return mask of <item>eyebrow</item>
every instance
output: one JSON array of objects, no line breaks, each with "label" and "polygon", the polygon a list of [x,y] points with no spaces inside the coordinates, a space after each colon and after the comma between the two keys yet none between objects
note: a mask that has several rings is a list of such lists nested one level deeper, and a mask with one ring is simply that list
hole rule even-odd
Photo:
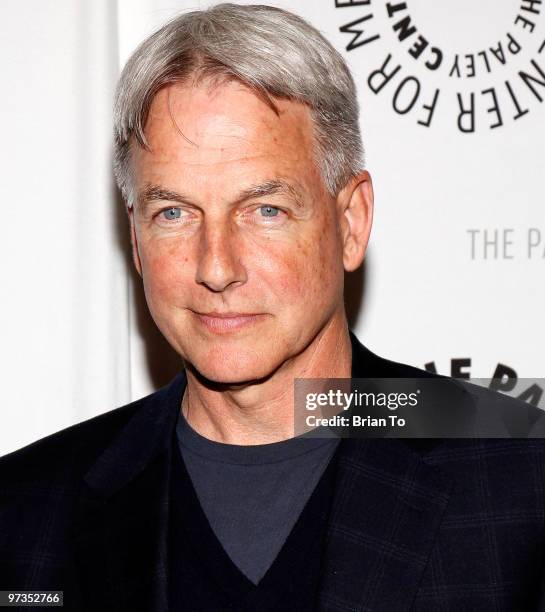
[{"label": "eyebrow", "polygon": [[[297,207],[302,208],[304,205],[302,195],[298,189],[293,185],[286,181],[278,179],[273,179],[247,188],[238,195],[235,201],[238,203],[247,200],[279,194],[288,195],[293,201]],[[180,193],[160,186],[151,184],[145,187],[140,193],[138,199],[139,205],[143,211],[149,203],[156,200],[164,200],[176,202],[183,204],[193,205],[191,199]]]}]

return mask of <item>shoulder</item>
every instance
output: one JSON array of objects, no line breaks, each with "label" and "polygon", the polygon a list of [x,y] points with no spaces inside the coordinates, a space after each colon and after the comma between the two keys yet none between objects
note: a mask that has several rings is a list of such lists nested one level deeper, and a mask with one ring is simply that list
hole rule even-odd
[{"label": "shoulder", "polygon": [[0,458],[0,488],[19,488],[46,481],[51,483],[76,479],[83,474],[100,454],[131,419],[139,409],[159,392],[148,396],[71,426],[41,439]]},{"label": "shoulder", "polygon": [[353,361],[352,365],[353,377],[374,377],[386,379],[409,379],[441,384],[447,389],[455,389],[473,401],[477,408],[491,408],[499,410],[506,415],[523,413],[531,419],[537,419],[544,415],[544,411],[528,403],[504,394],[462,379],[456,379],[385,358],[374,353],[365,346],[351,332],[351,337],[353,353]]},{"label": "shoulder", "polygon": [[465,434],[461,437],[407,438],[403,442],[421,454],[440,450],[447,455],[454,448],[453,457],[477,457],[482,451],[501,462],[507,449],[512,448],[515,459],[526,455],[535,458],[545,452],[545,411],[528,403],[507,395],[467,381],[444,376],[376,355],[365,346],[351,333],[353,353],[353,377],[366,378],[405,379],[424,389],[427,385],[439,392],[442,400],[434,405],[433,414],[426,412],[426,416],[437,416],[437,407],[441,415],[441,421],[447,422],[451,418],[464,417],[464,423],[476,429],[472,439]]}]

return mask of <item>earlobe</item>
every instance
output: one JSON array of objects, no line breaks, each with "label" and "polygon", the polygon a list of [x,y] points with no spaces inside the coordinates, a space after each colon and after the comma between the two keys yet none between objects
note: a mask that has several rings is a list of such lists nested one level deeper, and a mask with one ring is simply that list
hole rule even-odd
[{"label": "earlobe", "polygon": [[356,270],[361,264],[364,258],[368,243],[372,224],[374,196],[371,177],[367,171],[361,171],[346,187],[343,195],[344,199],[343,212],[345,229],[343,233],[343,262],[345,270],[349,272]]},{"label": "earlobe", "polygon": [[141,278],[142,276],[142,268],[139,254],[138,249],[138,245],[135,226],[134,215],[134,211],[132,206],[127,209],[130,225],[131,245],[132,249],[132,256],[133,262],[138,273]]}]

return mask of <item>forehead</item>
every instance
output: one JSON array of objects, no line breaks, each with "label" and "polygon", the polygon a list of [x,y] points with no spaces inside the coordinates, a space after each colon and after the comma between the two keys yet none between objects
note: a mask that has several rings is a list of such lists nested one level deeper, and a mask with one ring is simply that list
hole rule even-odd
[{"label": "forehead", "polygon": [[261,178],[292,177],[302,182],[316,181],[317,175],[314,151],[314,130],[309,108],[302,103],[275,98],[278,114],[263,100],[239,82],[231,81],[220,85],[210,86],[171,85],[160,90],[152,102],[145,129],[146,137],[150,146],[149,151],[133,145],[133,169],[137,183],[173,181],[202,182],[209,186],[223,178],[234,178],[248,174],[264,174]]}]

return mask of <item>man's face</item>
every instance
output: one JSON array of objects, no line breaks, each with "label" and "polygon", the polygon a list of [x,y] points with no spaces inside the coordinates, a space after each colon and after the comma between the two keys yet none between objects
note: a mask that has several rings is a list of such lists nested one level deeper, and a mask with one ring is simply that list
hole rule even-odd
[{"label": "man's face", "polygon": [[138,200],[131,216],[135,263],[142,276],[148,305],[156,324],[173,347],[205,377],[216,382],[237,383],[264,378],[305,349],[331,319],[343,312],[343,252],[339,207],[326,190],[314,156],[313,128],[308,108],[298,103],[276,99],[279,115],[243,85],[233,81],[216,87],[175,85],[163,89],[154,97],[145,131],[151,151],[133,145],[133,173]]}]

